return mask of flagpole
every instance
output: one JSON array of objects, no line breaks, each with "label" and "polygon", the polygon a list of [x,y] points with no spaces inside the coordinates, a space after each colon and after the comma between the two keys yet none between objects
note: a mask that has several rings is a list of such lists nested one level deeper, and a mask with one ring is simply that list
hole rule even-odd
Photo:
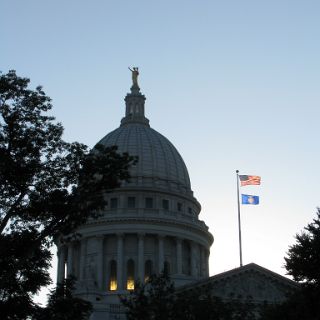
[{"label": "flagpole", "polygon": [[240,267],[244,266],[243,265],[242,258],[242,246],[241,229],[241,224],[240,209],[240,205],[239,188],[239,170],[236,170],[237,188],[237,194],[238,212],[238,220],[239,238],[239,245],[240,263]]}]

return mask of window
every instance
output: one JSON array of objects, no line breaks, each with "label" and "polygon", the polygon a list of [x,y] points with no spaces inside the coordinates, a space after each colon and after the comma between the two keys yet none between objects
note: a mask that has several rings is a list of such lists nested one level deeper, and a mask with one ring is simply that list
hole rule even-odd
[{"label": "window", "polygon": [[192,208],[188,207],[188,213],[190,214],[194,213],[192,211]]},{"label": "window", "polygon": [[170,274],[170,263],[167,261],[165,261],[164,264],[164,271],[168,274]]},{"label": "window", "polygon": [[178,211],[182,211],[182,203],[178,202],[177,205],[177,209]]},{"label": "window", "polygon": [[112,209],[117,208],[118,208],[118,198],[111,198],[110,201],[110,206]]},{"label": "window", "polygon": [[136,204],[136,198],[134,197],[128,197],[128,208],[135,208]]},{"label": "window", "polygon": [[151,260],[147,260],[145,263],[145,282],[148,281],[148,280],[152,274],[152,262]]},{"label": "window", "polygon": [[126,285],[127,290],[133,290],[134,288],[134,261],[131,259],[129,259],[127,263],[127,287]]},{"label": "window", "polygon": [[169,200],[165,199],[163,199],[162,202],[162,208],[166,210],[170,209],[169,208]]},{"label": "window", "polygon": [[110,268],[109,285],[109,290],[112,291],[116,291],[117,289],[117,262],[115,260],[111,260],[113,261],[110,261]]},{"label": "window", "polygon": [[182,246],[182,270],[183,274],[187,275],[191,275],[191,250],[190,245],[187,241],[183,241]]},{"label": "window", "polygon": [[153,208],[153,198],[147,197],[149,198],[145,198],[145,207],[148,208]]}]

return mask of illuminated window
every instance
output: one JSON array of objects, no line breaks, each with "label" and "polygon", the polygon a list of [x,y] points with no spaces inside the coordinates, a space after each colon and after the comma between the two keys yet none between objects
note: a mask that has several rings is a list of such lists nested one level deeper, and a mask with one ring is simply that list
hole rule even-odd
[{"label": "illuminated window", "polygon": [[127,290],[133,290],[134,288],[134,262],[131,258],[127,263]]},{"label": "illuminated window", "polygon": [[112,291],[116,291],[117,289],[117,262],[115,260],[111,260],[113,261],[110,261],[110,271],[109,286],[109,290]]},{"label": "illuminated window", "polygon": [[150,277],[152,273],[152,262],[151,260],[147,260],[145,263],[145,282],[148,281],[148,280]]}]

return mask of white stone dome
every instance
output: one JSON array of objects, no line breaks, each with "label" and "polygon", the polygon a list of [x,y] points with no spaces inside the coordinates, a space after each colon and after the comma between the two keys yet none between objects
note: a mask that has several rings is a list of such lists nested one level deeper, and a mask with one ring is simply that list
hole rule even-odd
[{"label": "white stone dome", "polygon": [[133,156],[138,156],[138,163],[130,171],[133,183],[138,177],[145,184],[156,182],[158,186],[168,187],[167,183],[179,190],[191,191],[189,175],[185,164],[181,156],[177,150],[169,140],[155,130],[150,128],[148,124],[136,122],[125,122],[118,128],[105,136],[99,143],[107,147],[117,145],[119,152],[127,152]]}]

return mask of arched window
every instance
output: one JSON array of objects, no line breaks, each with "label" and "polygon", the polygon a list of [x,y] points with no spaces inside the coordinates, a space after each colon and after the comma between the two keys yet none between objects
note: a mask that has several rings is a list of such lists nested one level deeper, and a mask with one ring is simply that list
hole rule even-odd
[{"label": "arched window", "polygon": [[168,274],[170,274],[170,263],[167,261],[165,261],[164,264],[164,271]]},{"label": "arched window", "polygon": [[134,261],[131,259],[130,258],[127,262],[127,284],[126,286],[127,290],[133,290],[134,288]]},{"label": "arched window", "polygon": [[117,262],[115,260],[111,260],[110,262],[110,266],[109,283],[109,289],[110,291],[114,291],[117,290]]},{"label": "arched window", "polygon": [[152,262],[151,260],[147,260],[145,263],[145,276],[144,278],[145,282],[149,279],[152,274],[152,268],[153,270]]},{"label": "arched window", "polygon": [[187,275],[191,275],[191,252],[190,245],[187,241],[183,241],[182,246],[182,262],[183,262],[182,266],[182,270],[183,274]]}]

